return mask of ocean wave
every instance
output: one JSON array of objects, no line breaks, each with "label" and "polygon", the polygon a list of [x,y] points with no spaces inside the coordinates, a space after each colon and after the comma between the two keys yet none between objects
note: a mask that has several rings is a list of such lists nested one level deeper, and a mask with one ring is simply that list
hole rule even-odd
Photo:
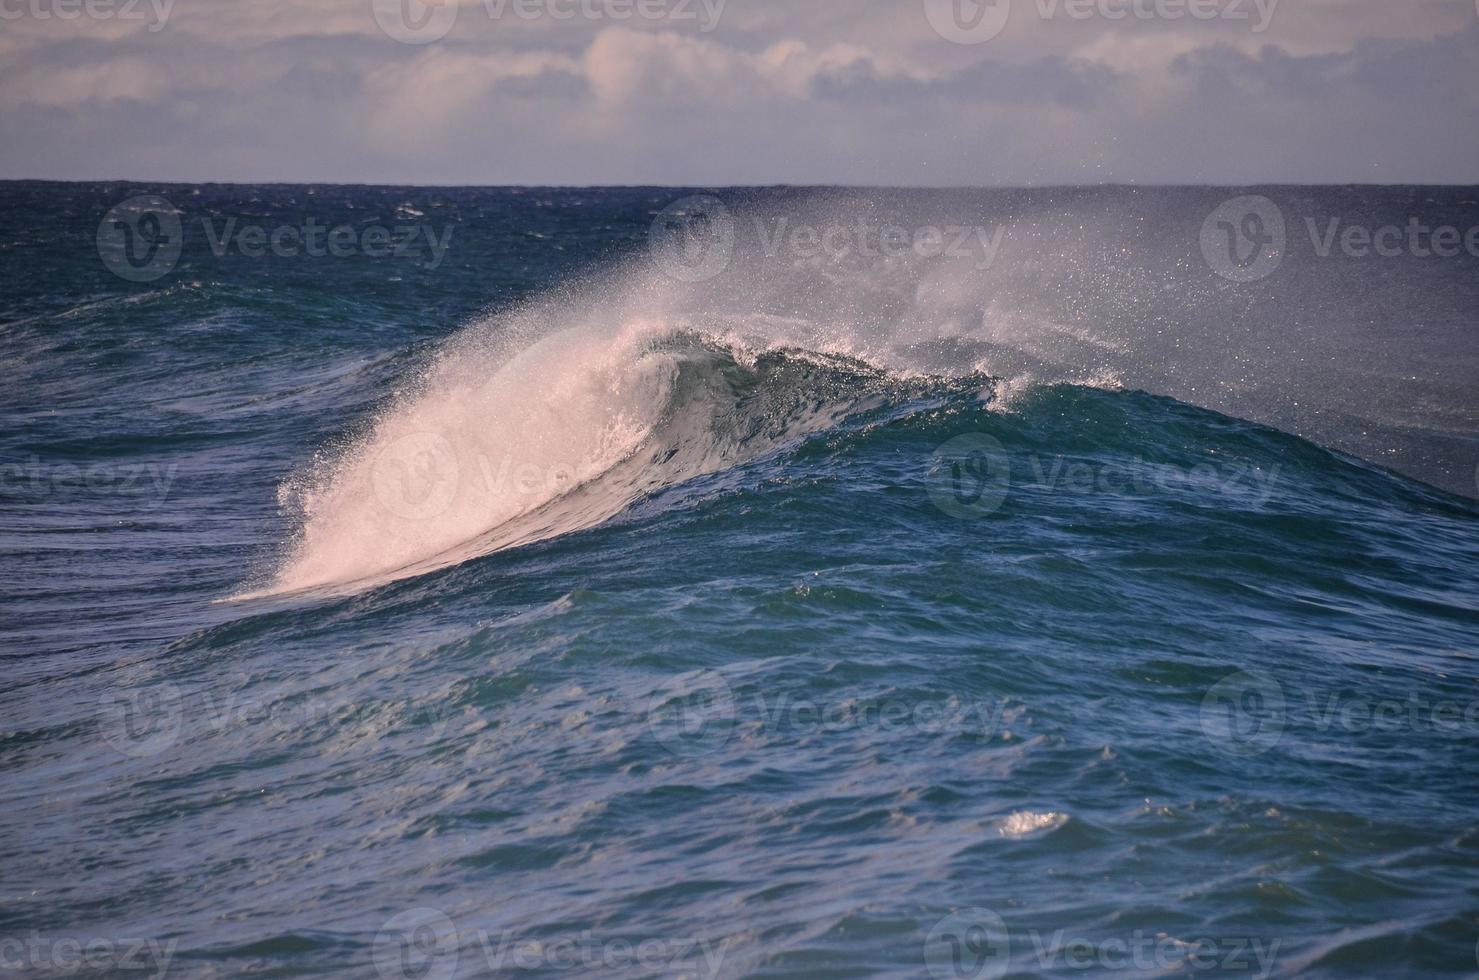
[{"label": "ocean wave", "polygon": [[986,379],[907,378],[845,355],[780,347],[764,349],[650,321],[629,323],[603,344],[575,328],[555,333],[516,353],[456,344],[359,439],[284,484],[280,502],[301,515],[301,533],[268,585],[242,598],[328,587],[364,587],[599,524],[645,495],[794,444],[814,433],[834,428],[861,411],[897,408],[911,399],[957,397],[978,393]]}]

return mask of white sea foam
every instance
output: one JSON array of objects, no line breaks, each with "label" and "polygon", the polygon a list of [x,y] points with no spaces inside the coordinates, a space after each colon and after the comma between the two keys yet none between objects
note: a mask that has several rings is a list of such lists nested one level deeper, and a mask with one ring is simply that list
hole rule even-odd
[{"label": "white sea foam", "polygon": [[1042,812],[1026,811],[1019,811],[997,821],[994,826],[1001,836],[1011,838],[1022,838],[1057,828],[1066,823],[1068,818],[1066,814],[1049,811]]}]

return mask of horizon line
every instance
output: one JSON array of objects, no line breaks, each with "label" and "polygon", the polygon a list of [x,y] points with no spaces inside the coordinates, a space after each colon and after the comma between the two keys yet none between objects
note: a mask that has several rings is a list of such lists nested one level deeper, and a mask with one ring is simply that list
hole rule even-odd
[{"label": "horizon line", "polygon": [[1198,183],[1103,181],[1094,183],[994,184],[907,184],[753,182],[749,183],[613,183],[609,184],[549,183],[409,183],[320,180],[192,180],[128,178],[62,178],[0,177],[0,184],[136,184],[158,186],[312,186],[414,189],[518,189],[619,190],[669,189],[686,190],[777,189],[837,189],[923,191],[1004,190],[1048,190],[1114,188],[1145,189],[1217,189],[1294,187],[1479,188],[1479,182],[1463,183],[1347,181],[1266,181],[1250,183]]}]

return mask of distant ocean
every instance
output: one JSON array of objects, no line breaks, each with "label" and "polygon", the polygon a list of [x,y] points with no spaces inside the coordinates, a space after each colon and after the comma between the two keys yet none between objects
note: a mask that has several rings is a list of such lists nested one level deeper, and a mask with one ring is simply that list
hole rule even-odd
[{"label": "distant ocean", "polygon": [[1470,976],[1479,972],[1479,248],[1479,188],[1080,188],[1013,190],[419,188],[0,183],[0,772],[0,969],[19,975],[470,977]]}]

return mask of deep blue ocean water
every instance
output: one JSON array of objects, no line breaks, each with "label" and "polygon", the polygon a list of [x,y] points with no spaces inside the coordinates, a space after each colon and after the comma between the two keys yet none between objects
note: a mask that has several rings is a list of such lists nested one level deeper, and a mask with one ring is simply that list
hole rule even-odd
[{"label": "deep blue ocean water", "polygon": [[[1259,188],[1287,225],[1277,247],[1216,259],[1220,189],[958,191],[401,188],[0,184],[0,774],[0,967],[17,975],[520,977],[1476,976],[1479,946],[1479,256],[1318,252],[1330,217],[1365,227],[1479,227],[1479,191],[1471,188]],[[1259,243],[1268,225],[1230,224]]]}]

